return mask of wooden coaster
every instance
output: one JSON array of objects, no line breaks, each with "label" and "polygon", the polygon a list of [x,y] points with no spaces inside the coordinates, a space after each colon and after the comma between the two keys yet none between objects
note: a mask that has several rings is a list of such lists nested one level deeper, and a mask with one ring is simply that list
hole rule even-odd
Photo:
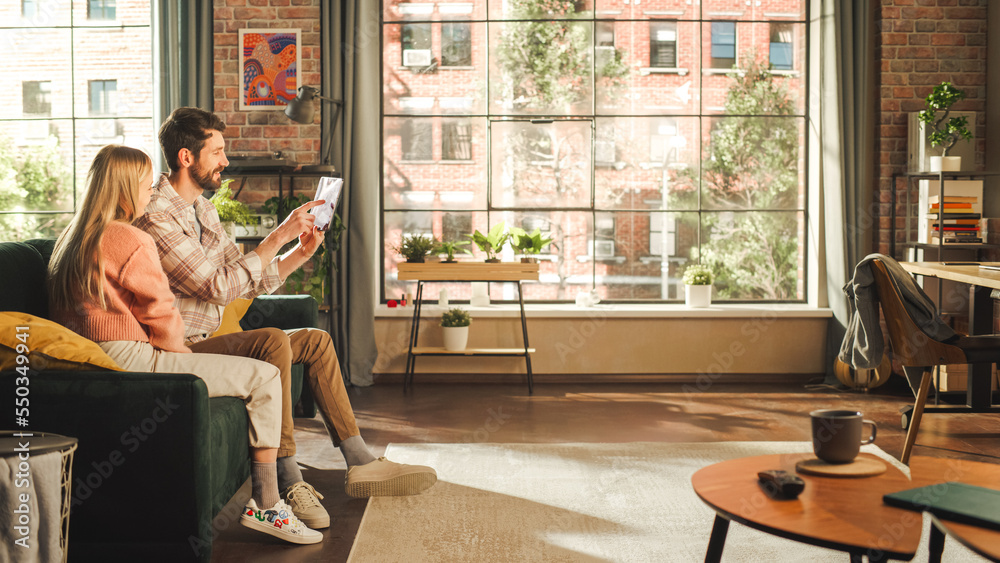
[{"label": "wooden coaster", "polygon": [[860,457],[851,463],[843,464],[831,464],[816,458],[802,460],[796,463],[796,471],[806,474],[831,477],[868,477],[883,474],[887,469],[887,465],[882,461],[874,458]]}]

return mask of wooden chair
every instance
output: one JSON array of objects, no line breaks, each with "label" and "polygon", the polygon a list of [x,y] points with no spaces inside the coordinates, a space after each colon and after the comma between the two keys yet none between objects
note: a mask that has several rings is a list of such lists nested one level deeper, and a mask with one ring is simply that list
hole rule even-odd
[{"label": "wooden chair", "polygon": [[924,368],[913,409],[900,461],[907,465],[914,444],[929,391],[934,366],[947,364],[994,363],[1000,362],[1000,336],[960,336],[957,340],[947,343],[936,341],[929,336],[918,326],[905,307],[901,293],[881,260],[877,259],[872,262],[877,295],[886,324],[893,353],[904,367]]}]

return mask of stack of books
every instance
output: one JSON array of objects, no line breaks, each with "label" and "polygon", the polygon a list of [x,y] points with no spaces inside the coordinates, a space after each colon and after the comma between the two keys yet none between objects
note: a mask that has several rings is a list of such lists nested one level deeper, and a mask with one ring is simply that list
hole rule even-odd
[{"label": "stack of books", "polygon": [[938,237],[943,236],[945,244],[975,244],[983,242],[980,227],[981,214],[974,210],[979,208],[977,196],[951,196],[945,195],[943,203],[937,195],[928,198],[928,212],[927,219],[931,221],[931,243],[938,244]]}]

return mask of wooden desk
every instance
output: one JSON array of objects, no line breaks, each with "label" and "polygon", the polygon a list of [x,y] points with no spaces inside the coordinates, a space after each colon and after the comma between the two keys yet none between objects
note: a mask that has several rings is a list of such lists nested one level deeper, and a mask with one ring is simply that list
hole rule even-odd
[{"label": "wooden desk", "polygon": [[[993,301],[991,295],[994,290],[1000,290],[1000,270],[989,270],[980,268],[976,265],[950,265],[945,262],[901,262],[901,266],[909,273],[969,284],[969,335],[993,334]],[[992,408],[992,366],[988,364],[970,364],[968,382],[966,390],[966,407],[942,407],[934,405],[925,407],[925,413],[934,412],[940,413],[999,412]],[[982,264],[996,265],[1000,263],[983,262]]]},{"label": "wooden desk", "polygon": [[[913,456],[910,465],[912,480],[911,488],[952,481],[960,482],[1000,490],[1000,465],[966,460]],[[929,541],[930,551],[929,562],[940,562],[946,534],[980,555],[992,561],[1000,561],[1000,532],[982,527],[959,523],[931,515],[932,525]]]},{"label": "wooden desk", "polygon": [[[717,563],[721,558],[730,520],[767,533],[813,545],[848,552],[852,562],[860,562],[865,555],[873,562],[891,559],[911,560],[918,548],[922,531],[921,518],[910,511],[885,505],[881,499],[884,494],[912,488],[912,484],[902,472],[887,462],[887,471],[879,476],[860,478],[836,478],[798,474],[805,482],[805,489],[796,500],[772,499],[759,484],[757,474],[761,470],[782,469],[794,475],[796,461],[815,457],[807,453],[759,456],[725,461],[701,469],[692,476],[692,484],[697,495],[717,512],[705,560]],[[886,526],[893,523],[902,523],[887,534]],[[863,452],[862,457],[879,458]]]},{"label": "wooden desk", "polygon": [[[530,355],[535,350],[529,347],[526,319],[521,285],[522,281],[539,279],[539,263],[495,263],[475,262],[439,263],[399,263],[397,280],[414,280],[418,282],[417,290],[413,305],[414,309],[404,381],[404,392],[411,386],[417,356],[467,356],[471,355],[492,356],[523,356],[525,360],[529,395],[533,393],[533,380]],[[423,289],[425,281],[500,282],[513,282],[517,284],[523,342],[523,348],[510,348],[506,349],[492,348],[468,349],[461,351],[448,351],[441,347],[417,347]]]}]

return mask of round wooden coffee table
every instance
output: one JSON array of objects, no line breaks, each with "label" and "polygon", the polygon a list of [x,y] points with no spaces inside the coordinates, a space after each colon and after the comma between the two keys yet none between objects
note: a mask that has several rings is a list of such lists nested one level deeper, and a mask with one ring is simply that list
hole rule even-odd
[{"label": "round wooden coffee table", "polygon": [[[795,464],[801,460],[811,458],[812,454],[798,453],[733,459],[703,468],[693,475],[692,482],[696,494],[717,512],[705,560],[709,562],[720,562],[730,520],[777,536],[827,548],[848,552],[852,561],[861,561],[866,555],[870,561],[883,561],[891,559],[911,560],[919,545],[922,529],[922,514],[885,505],[881,499],[884,494],[914,487],[913,483],[898,469],[889,463],[885,473],[870,477],[826,477],[798,474],[805,482],[805,490],[796,500],[773,499],[759,484],[757,472],[779,468],[795,475]],[[864,452],[861,457],[880,459]]]}]

